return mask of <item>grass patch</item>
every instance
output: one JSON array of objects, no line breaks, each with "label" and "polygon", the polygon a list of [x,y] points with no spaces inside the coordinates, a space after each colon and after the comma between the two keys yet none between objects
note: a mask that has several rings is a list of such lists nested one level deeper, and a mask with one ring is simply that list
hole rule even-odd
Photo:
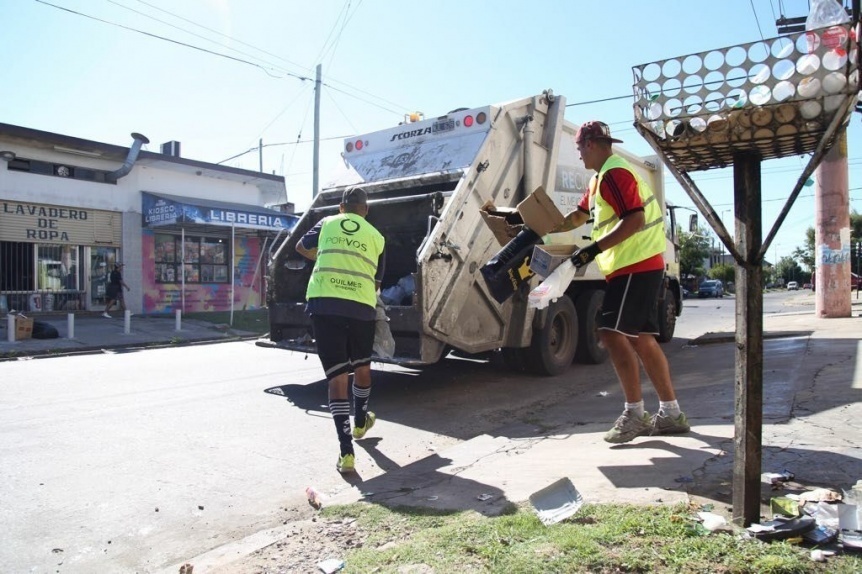
[{"label": "grass patch", "polygon": [[575,517],[549,527],[543,525],[529,507],[522,506],[503,516],[488,518],[472,511],[448,512],[411,508],[390,508],[364,503],[323,509],[323,517],[333,519],[355,518],[364,542],[362,547],[350,550],[342,557],[346,563],[345,572],[399,572],[410,565],[425,565],[437,572],[496,572],[518,574],[558,572],[575,573],[668,573],[759,574],[862,573],[862,557],[850,554],[836,555],[824,564],[812,562],[809,557],[810,549],[783,542],[763,543],[731,533],[711,534],[696,526],[693,509],[685,506],[584,505]]},{"label": "grass patch", "polygon": [[202,312],[188,313],[184,314],[184,318],[210,322],[216,325],[230,325],[232,329],[246,331],[260,335],[268,334],[269,330],[268,309],[255,309],[253,310],[235,310],[233,313],[233,321],[231,325],[231,315],[230,311],[211,312]]}]

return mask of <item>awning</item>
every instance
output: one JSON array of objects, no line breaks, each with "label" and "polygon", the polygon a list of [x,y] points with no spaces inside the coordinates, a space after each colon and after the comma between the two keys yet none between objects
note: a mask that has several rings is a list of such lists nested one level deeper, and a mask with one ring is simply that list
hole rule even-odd
[{"label": "awning", "polygon": [[202,224],[227,227],[248,228],[278,231],[280,230],[291,231],[300,217],[259,206],[217,201],[204,199],[179,197],[170,195],[142,192],[142,226],[151,228],[186,223]]}]

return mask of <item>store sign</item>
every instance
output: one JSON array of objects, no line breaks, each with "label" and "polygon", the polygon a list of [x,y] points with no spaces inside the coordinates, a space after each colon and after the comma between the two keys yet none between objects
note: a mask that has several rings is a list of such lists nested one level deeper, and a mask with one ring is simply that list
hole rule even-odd
[{"label": "store sign", "polygon": [[[70,207],[0,200],[0,240],[39,243],[68,244],[80,244],[85,245],[97,243],[94,234],[94,228],[112,228],[114,213]],[[102,243],[112,243],[112,238],[109,232],[107,240]]]},{"label": "store sign", "polygon": [[293,228],[298,220],[296,216],[283,214],[279,212],[261,207],[232,204],[207,205],[206,200],[191,200],[198,204],[187,203],[178,198],[156,195],[142,191],[143,226],[148,227],[156,227],[166,225],[172,225],[185,222],[229,227],[232,226],[276,230],[284,229],[289,230]]}]

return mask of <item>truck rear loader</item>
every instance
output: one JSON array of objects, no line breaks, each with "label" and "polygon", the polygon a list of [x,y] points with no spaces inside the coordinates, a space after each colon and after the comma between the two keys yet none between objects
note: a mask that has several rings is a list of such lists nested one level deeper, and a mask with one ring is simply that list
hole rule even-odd
[{"label": "truck rear loader", "polygon": [[[588,363],[601,363],[608,356],[597,335],[597,322],[606,283],[593,262],[570,283],[565,295],[540,311],[527,306],[527,295],[542,279],[535,275],[502,304],[492,297],[479,269],[501,249],[501,243],[482,216],[483,207],[512,208],[541,186],[563,214],[575,209],[593,173],[584,168],[575,145],[576,125],[564,120],[565,98],[549,92],[501,104],[468,109],[460,108],[439,117],[412,122],[344,140],[344,168],[315,198],[292,232],[275,250],[269,263],[267,295],[271,345],[300,352],[316,352],[309,316],[305,314],[305,293],[313,265],[295,251],[296,242],[323,217],[336,213],[345,188],[360,185],[369,196],[369,220],[386,238],[386,264],[381,293],[398,292],[385,308],[395,345],[394,355],[385,362],[414,366],[433,364],[451,352],[472,356],[499,351],[509,368],[548,375],[563,373],[575,359]],[[615,146],[614,151],[626,158],[651,185],[668,216],[665,287],[658,297],[662,341],[669,341],[682,306],[675,222],[665,204],[662,167],[655,157],[639,158]],[[554,243],[586,245],[590,229],[589,224],[565,235],[554,234]]]}]

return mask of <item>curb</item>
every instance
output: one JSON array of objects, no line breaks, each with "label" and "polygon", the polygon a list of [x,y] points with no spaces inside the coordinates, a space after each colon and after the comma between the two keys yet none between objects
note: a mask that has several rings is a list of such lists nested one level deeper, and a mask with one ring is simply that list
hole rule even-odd
[{"label": "curb", "polygon": [[203,345],[227,342],[233,342],[259,339],[260,335],[239,335],[230,337],[188,340],[176,342],[156,341],[149,343],[94,345],[80,347],[72,349],[59,348],[34,350],[26,352],[10,351],[0,353],[0,363],[25,359],[40,359],[82,355],[100,354],[106,351],[133,351],[166,348],[173,348],[197,345]]}]

